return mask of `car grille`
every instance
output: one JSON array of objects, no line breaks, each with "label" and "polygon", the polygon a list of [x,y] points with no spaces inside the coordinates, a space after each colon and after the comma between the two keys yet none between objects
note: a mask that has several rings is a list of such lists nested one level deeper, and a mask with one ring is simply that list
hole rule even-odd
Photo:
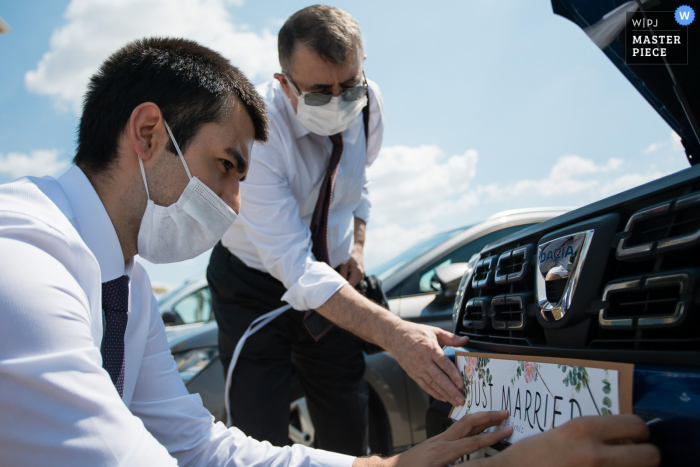
[{"label": "car grille", "polygon": [[[679,354],[676,364],[700,365],[700,290],[700,184],[695,183],[617,205],[609,203],[605,209],[559,223],[553,221],[522,231],[484,249],[463,294],[455,331],[470,338],[470,346],[495,351],[547,354],[565,356],[635,362],[658,363],[672,352]],[[588,253],[567,319],[549,321],[540,311],[536,290],[537,244],[547,235],[553,236],[579,225],[581,231],[594,228],[593,241],[599,245]],[[546,299],[551,303],[557,303],[565,292],[568,278],[545,281]],[[608,230],[599,226],[598,222],[612,225]]]}]

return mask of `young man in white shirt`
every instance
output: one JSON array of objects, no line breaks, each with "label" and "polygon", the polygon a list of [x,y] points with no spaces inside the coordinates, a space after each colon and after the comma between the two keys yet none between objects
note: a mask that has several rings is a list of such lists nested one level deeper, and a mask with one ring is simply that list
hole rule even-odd
[{"label": "young man in white shirt", "polygon": [[[147,274],[132,258],[137,254],[156,262],[172,262],[195,256],[211,247],[233,222],[240,205],[238,182],[246,173],[253,141],[267,139],[265,105],[245,77],[221,56],[190,41],[174,39],[146,39],[129,44],[110,57],[91,80],[79,126],[76,164],[58,179],[28,177],[0,186],[0,316],[0,466],[132,466],[381,466],[444,465],[469,452],[508,436],[510,431],[471,436],[501,422],[506,415],[494,412],[464,418],[446,433],[398,457],[358,459],[299,446],[279,448],[247,438],[240,430],[214,423],[198,395],[188,395],[173,360]],[[632,432],[618,429],[616,435],[637,438],[646,436],[643,423]],[[541,437],[532,453],[557,440],[556,436]],[[590,434],[585,441],[604,439]]]}]

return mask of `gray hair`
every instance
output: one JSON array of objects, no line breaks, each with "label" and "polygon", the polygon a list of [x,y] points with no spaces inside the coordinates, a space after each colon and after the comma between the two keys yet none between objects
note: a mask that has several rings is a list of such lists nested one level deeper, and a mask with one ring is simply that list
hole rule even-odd
[{"label": "gray hair", "polygon": [[293,57],[295,49],[299,44],[306,46],[330,63],[344,65],[349,52],[356,47],[363,52],[363,41],[358,23],[349,13],[334,7],[322,5],[313,5],[300,10],[289,17],[280,30],[278,37],[278,45],[279,61],[283,71],[290,72],[293,65]]}]

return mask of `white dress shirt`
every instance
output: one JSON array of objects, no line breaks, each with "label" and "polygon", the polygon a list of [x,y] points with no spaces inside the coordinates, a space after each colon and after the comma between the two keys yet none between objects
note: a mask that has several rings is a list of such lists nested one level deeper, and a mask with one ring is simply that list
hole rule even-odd
[{"label": "white dress shirt", "polygon": [[287,290],[282,299],[298,310],[316,309],[348,282],[333,269],[349,260],[354,245],[354,217],[368,221],[370,208],[367,188],[369,184],[365,171],[378,155],[382,143],[384,112],[380,90],[374,82],[369,82],[370,115],[368,144],[366,143],[362,113],[343,133],[343,150],[331,200],[328,227],[330,266],[315,259],[311,251],[311,236],[309,227],[322,182],[328,167],[332,146],[330,139],[310,132],[301,124],[277,80],[273,80],[258,87],[258,92],[264,97],[270,119],[270,135],[267,144],[254,144],[247,180],[241,184],[241,211],[237,220],[222,239],[223,245],[248,266],[268,273],[283,283]]},{"label": "white dress shirt", "polygon": [[[132,260],[125,264],[120,244],[110,218],[87,177],[74,165],[61,178],[23,178],[0,187],[0,316],[0,466],[145,466],[350,466],[354,458],[299,446],[279,448],[247,437],[239,430],[216,422],[203,406],[200,396],[188,394],[169,349],[164,328],[146,271]],[[130,276],[128,323],[125,334],[125,366],[123,398],[118,393],[102,364],[100,349],[103,331],[100,284],[126,274]]]}]

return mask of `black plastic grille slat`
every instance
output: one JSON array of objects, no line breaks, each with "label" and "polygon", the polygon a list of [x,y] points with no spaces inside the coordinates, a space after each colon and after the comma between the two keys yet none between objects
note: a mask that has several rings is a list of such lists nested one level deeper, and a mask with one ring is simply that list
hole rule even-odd
[{"label": "black plastic grille slat", "polygon": [[610,318],[624,318],[644,316],[670,316],[675,312],[677,304],[679,300],[679,286],[668,286],[639,291],[628,291],[611,293],[609,299],[610,306],[605,315]]},{"label": "black plastic grille slat", "polygon": [[669,230],[668,237],[673,237],[697,232],[700,228],[700,209],[696,208],[697,209],[689,209],[677,213],[676,218]]},{"label": "black plastic grille slat", "polygon": [[475,280],[480,281],[484,280],[488,277],[489,269],[488,267],[481,267],[477,268],[474,274],[474,276]]},{"label": "black plastic grille slat", "polygon": [[515,258],[509,258],[501,263],[500,271],[499,271],[501,275],[505,275],[521,271],[525,263],[522,259],[522,256],[519,256]]},{"label": "black plastic grille slat", "polygon": [[700,209],[696,206],[684,209],[674,210],[649,219],[637,221],[633,227],[628,241],[626,247],[630,248],[640,245],[678,236],[690,234],[700,230]]},{"label": "black plastic grille slat", "polygon": [[671,215],[662,216],[644,221],[639,221],[635,224],[627,244],[628,247],[632,247],[656,241],[666,239],[669,231],[673,224],[672,219],[675,215],[671,214]]}]

